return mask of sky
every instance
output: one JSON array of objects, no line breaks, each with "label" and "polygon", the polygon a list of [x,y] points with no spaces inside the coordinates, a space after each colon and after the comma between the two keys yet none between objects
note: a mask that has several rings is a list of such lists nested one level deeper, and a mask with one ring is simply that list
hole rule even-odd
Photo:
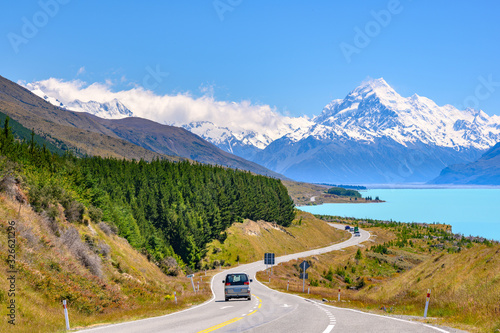
[{"label": "sky", "polygon": [[432,99],[439,105],[451,104],[459,108],[472,107],[481,109],[490,115],[500,115],[500,25],[498,21],[500,1],[412,1],[408,0],[370,1],[268,1],[254,0],[148,1],[41,0],[3,2],[0,14],[0,75],[16,82],[29,82],[53,79],[53,83],[80,89],[91,87],[109,92],[137,89],[152,96],[184,96],[191,102],[200,100],[243,108],[270,110],[288,116],[315,116],[333,99],[342,98],[366,79],[383,77],[401,96],[421,95]]}]

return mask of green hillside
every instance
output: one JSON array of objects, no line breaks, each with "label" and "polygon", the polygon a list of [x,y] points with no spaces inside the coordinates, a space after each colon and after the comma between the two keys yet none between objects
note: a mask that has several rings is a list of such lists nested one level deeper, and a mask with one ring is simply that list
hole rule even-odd
[{"label": "green hillside", "polygon": [[0,177],[14,179],[26,190],[32,207],[39,213],[44,212],[55,221],[59,207],[63,208],[66,220],[76,223],[86,223],[90,220],[97,222],[102,220],[117,228],[119,234],[127,239],[132,246],[145,252],[168,273],[165,258],[174,257],[181,265],[185,263],[193,269],[198,267],[206,244],[214,239],[225,240],[225,231],[234,221],[241,221],[245,218],[270,221],[285,226],[290,225],[294,215],[294,204],[280,180],[225,168],[186,162],[175,163],[163,160],[155,160],[151,162],[95,157],[77,158],[70,154],[59,155],[52,153],[45,147],[38,146],[35,141],[16,141],[7,120],[0,135],[0,155],[4,156],[0,164]]},{"label": "green hillside", "polygon": [[[45,146],[50,152],[58,154],[63,154],[66,149],[62,149],[56,146],[42,137],[30,130],[29,130],[15,120],[9,119],[9,123],[12,130],[14,136],[17,140],[29,142],[32,140],[37,145],[41,147]],[[4,124],[6,119],[8,116],[1,112],[0,113],[0,123]],[[61,141],[60,146],[64,148],[65,146]]]}]

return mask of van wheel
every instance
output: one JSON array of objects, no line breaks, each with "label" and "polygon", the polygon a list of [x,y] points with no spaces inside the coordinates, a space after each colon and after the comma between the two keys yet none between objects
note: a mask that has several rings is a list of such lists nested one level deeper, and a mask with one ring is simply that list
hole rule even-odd
[{"label": "van wheel", "polygon": [[250,296],[246,299],[250,301],[251,300],[251,296]]},{"label": "van wheel", "polygon": [[225,302],[228,302],[229,300],[229,298],[225,298]]}]

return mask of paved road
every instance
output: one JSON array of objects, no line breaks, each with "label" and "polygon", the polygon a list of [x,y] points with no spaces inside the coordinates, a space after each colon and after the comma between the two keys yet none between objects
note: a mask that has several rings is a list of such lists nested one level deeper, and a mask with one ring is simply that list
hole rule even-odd
[{"label": "paved road", "polygon": [[[113,325],[104,326],[86,330],[80,332],[109,332],[113,333],[158,332],[244,332],[317,332],[322,333],[341,332],[448,332],[448,331],[419,323],[406,321],[389,317],[375,315],[348,309],[338,308],[307,300],[298,296],[278,292],[270,289],[255,279],[256,272],[266,268],[262,261],[244,265],[219,273],[213,277],[212,282],[213,299],[201,305],[169,315]],[[251,284],[253,297],[251,301],[239,300],[224,301],[222,280],[228,272],[247,272],[255,281]],[[370,234],[366,231],[360,229],[361,235],[331,246],[276,258],[276,263],[284,262],[294,259],[328,252],[356,245],[370,238]],[[343,230],[344,225],[330,224]]]}]

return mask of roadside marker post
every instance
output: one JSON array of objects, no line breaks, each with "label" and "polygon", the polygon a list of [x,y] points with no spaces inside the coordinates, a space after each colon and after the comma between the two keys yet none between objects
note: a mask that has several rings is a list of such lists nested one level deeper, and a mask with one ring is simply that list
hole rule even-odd
[{"label": "roadside marker post", "polygon": [[303,288],[302,292],[305,292],[305,279],[309,278],[308,277],[306,271],[310,266],[308,262],[304,260],[300,265],[300,267],[302,270],[302,276],[301,276],[303,280]]},{"label": "roadside marker post", "polygon": [[67,307],[67,301],[65,300],[63,300],[63,304],[65,319],[66,326],[66,330],[70,331],[69,319]]},{"label": "roadside marker post", "polygon": [[196,290],[193,279],[194,275],[195,274],[191,274],[187,276],[187,277],[191,279],[191,282],[194,293],[196,293]]},{"label": "roadside marker post", "polygon": [[428,289],[426,300],[426,303],[424,313],[424,318],[426,318],[427,317],[428,307],[430,299],[430,295],[431,291],[432,290]]},{"label": "roadside marker post", "polygon": [[310,294],[310,285],[308,282],[308,294]]},{"label": "roadside marker post", "polygon": [[339,286],[338,293],[338,302],[340,302],[341,293],[341,289]]},{"label": "roadside marker post", "polygon": [[289,279],[287,282],[287,292],[289,289]]},{"label": "roadside marker post", "polygon": [[177,298],[175,290],[174,292],[174,299],[176,305],[177,303]]}]

